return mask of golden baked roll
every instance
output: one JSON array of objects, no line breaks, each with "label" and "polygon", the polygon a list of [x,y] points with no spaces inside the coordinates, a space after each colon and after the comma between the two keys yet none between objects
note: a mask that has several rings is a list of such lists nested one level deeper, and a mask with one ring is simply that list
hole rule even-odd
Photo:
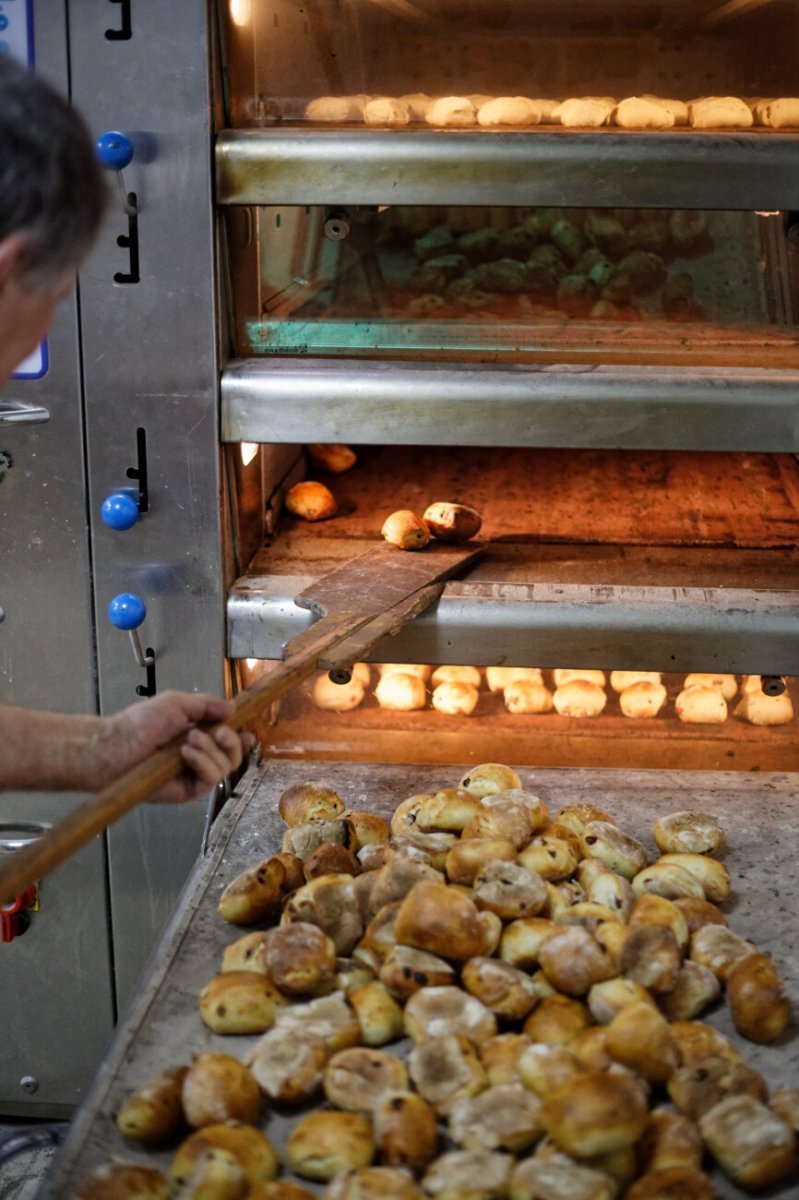
[{"label": "golden baked roll", "polygon": [[437,1200],[498,1200],[507,1195],[507,1185],[514,1159],[510,1154],[494,1151],[478,1151],[461,1150],[446,1152],[430,1165],[422,1180],[422,1186],[426,1195],[435,1196]]},{"label": "golden baked roll", "polygon": [[799,128],[799,98],[783,97],[765,102],[762,117],[762,124],[774,129],[792,129]]},{"label": "golden baked roll", "polygon": [[386,1093],[407,1090],[408,1078],[405,1066],[397,1057],[374,1048],[353,1047],[338,1052],[331,1057],[324,1070],[323,1083],[325,1094],[329,1102],[339,1109],[370,1114],[375,1103]]},{"label": "golden baked roll", "polygon": [[390,835],[389,823],[383,818],[375,814],[358,810],[347,809],[343,815],[344,819],[348,821],[352,832],[352,839],[350,843],[350,848],[357,853],[366,845],[383,844],[388,842]]},{"label": "golden baked roll", "polygon": [[285,823],[290,827],[301,825],[313,820],[332,820],[342,815],[345,807],[344,802],[335,790],[326,785],[313,782],[306,782],[291,786],[282,793],[278,801],[278,810]]},{"label": "golden baked roll", "polygon": [[472,817],[481,811],[481,803],[473,794],[461,788],[444,788],[434,794],[423,798],[416,814],[415,828],[427,832],[437,831],[448,832],[460,832]]},{"label": "golden baked roll", "polygon": [[363,927],[355,884],[351,875],[325,875],[312,880],[294,892],[285,903],[280,924],[306,922],[317,925],[334,943],[337,955],[349,955],[363,933]]},{"label": "golden baked roll", "polygon": [[434,100],[429,107],[424,118],[428,124],[438,127],[467,127],[474,126],[477,121],[477,112],[475,106],[468,97],[449,96]]},{"label": "golden baked roll", "polygon": [[706,1023],[693,1020],[675,1021],[671,1023],[672,1034],[678,1039],[683,1065],[693,1065],[706,1057],[721,1057],[732,1063],[742,1063],[742,1056],[729,1038]]},{"label": "golden baked roll", "polygon": [[755,945],[739,936],[725,926],[713,924],[708,924],[691,935],[689,955],[691,959],[708,967],[724,983],[736,963],[759,952]]},{"label": "golden baked roll", "polygon": [[285,506],[290,513],[307,521],[312,522],[328,519],[335,515],[337,511],[337,505],[334,495],[325,485],[317,481],[305,480],[290,488],[285,497]]},{"label": "golden baked roll", "polygon": [[534,980],[525,972],[491,957],[479,956],[467,961],[462,970],[461,981],[463,988],[477,998],[499,1018],[505,1020],[520,1020],[527,1016],[541,998],[540,992]]},{"label": "golden baked roll", "polygon": [[503,1033],[490,1038],[479,1047],[480,1060],[485,1070],[489,1084],[494,1085],[520,1082],[519,1064],[521,1056],[532,1043],[526,1035],[517,1033]]},{"label": "golden baked roll", "polygon": [[555,669],[552,675],[557,689],[576,680],[592,683],[598,687],[604,688],[606,680],[605,672],[597,669]]},{"label": "golden baked roll", "polygon": [[528,969],[535,969],[539,964],[538,956],[542,942],[555,928],[554,922],[547,918],[538,916],[513,920],[503,930],[499,948],[500,958],[519,968]]},{"label": "golden baked roll", "polygon": [[795,1132],[762,1103],[750,1096],[738,1095],[725,1099],[705,1113],[700,1119],[700,1129],[706,1145],[721,1168],[733,1181],[750,1190],[766,1187],[787,1177],[797,1167],[797,1140]]},{"label": "golden baked roll", "polygon": [[665,107],[673,115],[675,126],[686,126],[688,123],[688,104],[684,101],[671,98],[663,98],[652,94],[644,93],[644,98],[653,101]]},{"label": "golden baked roll", "polygon": [[459,841],[448,851],[445,864],[447,877],[451,883],[467,885],[471,885],[478,874],[492,862],[514,862],[516,858],[516,848],[512,839],[499,837],[470,838]]},{"label": "golden baked roll", "polygon": [[461,504],[449,502],[435,502],[424,511],[423,518],[435,539],[450,542],[468,541],[478,533],[482,525],[482,517],[475,509]]},{"label": "golden baked roll", "polygon": [[441,883],[443,881],[440,873],[426,862],[419,861],[412,857],[400,854],[396,854],[377,871],[370,891],[368,909],[371,917],[386,905],[403,899],[417,882],[424,880]]},{"label": "golden baked roll", "polygon": [[779,696],[769,696],[761,690],[751,690],[745,694],[735,709],[734,715],[748,721],[752,724],[763,727],[776,726],[789,723],[793,720],[794,712],[791,698],[787,689]]},{"label": "golden baked roll", "polygon": [[589,902],[603,906],[615,914],[617,920],[624,921],[628,920],[634,904],[634,899],[630,882],[622,876],[610,870],[606,870],[596,874],[586,889]]},{"label": "golden baked roll", "polygon": [[453,986],[421,988],[409,998],[404,1009],[405,1031],[416,1044],[427,1038],[444,1034],[461,1034],[467,1037],[476,1045],[497,1034],[497,1021],[491,1010],[475,996]]},{"label": "golden baked roll", "polygon": [[675,123],[674,114],[668,107],[655,100],[639,96],[633,96],[621,101],[616,108],[614,114],[615,123],[622,128],[638,130],[645,129],[671,129]]},{"label": "golden baked roll", "polygon": [[667,815],[657,819],[653,827],[653,835],[660,851],[665,854],[675,853],[708,854],[716,853],[722,845],[723,836],[720,824],[714,815],[694,810],[685,810]]},{"label": "golden baked roll", "polygon": [[233,924],[246,925],[261,921],[273,912],[279,905],[286,873],[283,865],[275,856],[237,875],[224,889],[218,904],[218,912],[223,919]]},{"label": "golden baked roll", "polygon": [[352,711],[362,703],[366,694],[364,684],[353,675],[349,682],[342,684],[335,683],[326,672],[318,675],[314,682],[312,692],[312,698],[315,705],[324,710],[341,712]]},{"label": "golden baked roll", "polygon": [[692,127],[698,129],[739,128],[751,128],[754,122],[753,115],[749,107],[738,97],[707,97],[692,101],[688,106],[689,112],[689,122]]},{"label": "golden baked roll", "polygon": [[621,693],[634,684],[641,682],[659,684],[663,681],[660,672],[613,670],[610,675],[610,686],[614,692]]},{"label": "golden baked roll", "polygon": [[365,124],[375,126],[405,126],[411,121],[411,108],[403,99],[386,97],[375,97],[365,104],[363,110],[363,119]]},{"label": "golden baked roll", "polygon": [[652,924],[636,924],[631,926],[621,956],[621,973],[652,992],[659,994],[669,992],[676,984],[682,963],[682,954],[676,938],[670,927]]},{"label": "golden baked roll", "polygon": [[305,108],[305,116],[308,120],[323,122],[343,122],[357,120],[362,116],[363,104],[358,102],[358,98],[353,96],[323,96],[310,101]]},{"label": "golden baked roll", "polygon": [[177,1066],[140,1085],[128,1094],[115,1115],[115,1122],[118,1130],[126,1138],[147,1145],[166,1141],[176,1136],[182,1127],[184,1118],[181,1096],[182,1085],[189,1068],[185,1066]]},{"label": "golden baked roll", "polygon": [[684,851],[676,853],[664,853],[657,862],[665,866],[678,866],[689,874],[700,883],[707,900],[716,903],[723,902],[730,894],[730,872],[723,863],[707,854]]},{"label": "golden baked roll", "polygon": [[480,809],[462,829],[462,838],[467,839],[473,838],[498,837],[511,839],[518,850],[530,841],[535,825],[535,813],[524,801],[515,798],[506,791],[495,796],[487,796],[483,798]]},{"label": "golden baked roll", "polygon": [[243,970],[268,975],[265,957],[264,933],[261,929],[244,935],[229,945],[224,949],[220,973]]},{"label": "golden baked roll", "polygon": [[553,704],[558,713],[564,716],[577,718],[596,717],[604,710],[608,698],[602,687],[590,681],[580,678],[576,678],[557,687],[553,695]]},{"label": "golden baked roll", "polygon": [[403,1012],[380,979],[358,981],[346,989],[347,1000],[356,1017],[360,1030],[360,1040],[367,1046],[382,1046],[398,1039],[403,1033]]},{"label": "golden baked roll", "polygon": [[449,986],[456,983],[454,968],[443,959],[427,952],[409,946],[399,945],[393,947],[384,960],[379,973],[380,978],[392,996],[403,1002],[421,988],[430,986],[434,987]]},{"label": "golden baked roll", "polygon": [[717,906],[702,898],[686,897],[678,897],[673,902],[684,918],[690,935],[706,924],[713,924],[726,925],[726,917]]},{"label": "golden baked roll", "polygon": [[719,999],[721,989],[719,981],[710,969],[690,959],[683,962],[673,987],[659,998],[662,1010],[669,1020],[693,1020]]},{"label": "golden baked roll", "polygon": [[388,1166],[372,1166],[351,1170],[338,1176],[329,1183],[324,1194],[325,1200],[424,1200],[422,1192],[406,1171]]},{"label": "golden baked roll", "polygon": [[421,1095],[406,1090],[383,1094],[375,1103],[373,1114],[375,1140],[381,1160],[392,1166],[418,1170],[427,1165],[435,1156],[438,1150],[439,1136],[436,1112]]},{"label": "golden baked roll", "polygon": [[553,695],[545,685],[540,681],[529,679],[518,679],[509,683],[503,690],[503,698],[506,709],[511,713],[544,714],[551,711],[554,705]]},{"label": "golden baked roll", "polygon": [[532,667],[513,667],[489,666],[485,668],[487,686],[492,693],[503,692],[510,684],[520,681],[542,684],[543,680],[541,669]]},{"label": "golden baked roll", "polygon": [[599,821],[613,825],[617,824],[612,817],[599,807],[591,803],[578,803],[566,806],[557,811],[554,818],[555,822],[568,828],[579,837],[581,835],[586,825],[594,821]]},{"label": "golden baked roll", "polygon": [[169,1200],[171,1193],[169,1182],[157,1168],[143,1164],[114,1160],[98,1167],[87,1177],[77,1194],[80,1200],[163,1200]]},{"label": "golden baked roll", "polygon": [[288,1004],[287,998],[283,996],[267,976],[253,972],[235,971],[218,975],[202,989],[199,999],[200,1015],[205,1025],[216,1033],[231,1034],[262,1033],[271,1028],[275,1021],[278,1010]]},{"label": "golden baked roll", "polygon": [[448,715],[469,716],[474,712],[479,700],[478,689],[469,682],[442,682],[434,688],[431,699],[432,706],[438,711]]},{"label": "golden baked roll", "polygon": [[613,1061],[605,1045],[605,1025],[590,1025],[576,1033],[567,1043],[567,1047],[572,1055],[589,1071],[599,1071],[608,1069]]},{"label": "golden baked roll", "polygon": [[430,535],[427,525],[419,515],[410,510],[402,509],[390,514],[383,523],[381,534],[386,541],[402,550],[415,551],[423,549],[430,541]]},{"label": "golden baked roll", "polygon": [[721,689],[696,684],[681,692],[675,700],[675,710],[678,717],[683,723],[698,724],[723,724],[727,717],[727,704]]},{"label": "golden baked roll", "polygon": [[308,994],[333,983],[336,969],[336,951],[334,943],[318,926],[302,921],[269,930],[264,936],[264,956],[267,972],[275,984],[281,991],[290,995],[301,995]]},{"label": "golden baked roll", "polygon": [[591,1015],[596,1022],[604,1026],[609,1024],[624,1006],[642,1001],[655,1004],[654,998],[644,986],[632,979],[621,977],[616,977],[606,980],[592,986],[587,995],[587,1004]]},{"label": "golden baked roll", "polygon": [[398,98],[407,104],[411,113],[411,119],[414,121],[420,121],[424,120],[426,113],[432,102],[432,98],[428,95],[424,93],[414,93],[410,94],[404,94]]},{"label": "golden baked roll", "polygon": [[625,1200],[716,1200],[718,1194],[712,1180],[701,1169],[677,1166],[654,1170],[642,1175],[633,1183],[625,1194]]},{"label": "golden baked roll", "polygon": [[555,1154],[545,1157],[530,1157],[516,1163],[511,1173],[509,1193],[511,1200],[538,1200],[540,1196],[550,1200],[615,1200],[618,1195],[618,1185],[602,1171],[578,1163],[566,1155]]},{"label": "golden baked roll", "polygon": [[590,1157],[610,1152],[635,1143],[644,1131],[648,1117],[648,1108],[641,1087],[629,1077],[606,1072],[580,1074],[548,1096],[543,1102],[541,1115],[543,1126],[561,1150],[578,1157]]},{"label": "golden baked roll", "polygon": [[418,676],[396,672],[392,672],[382,676],[375,690],[375,696],[380,707],[397,711],[413,711],[426,707],[427,695],[424,683]]},{"label": "golden baked roll", "polygon": [[571,98],[559,104],[552,114],[564,127],[587,128],[595,128],[608,125],[615,107],[615,100],[607,98],[584,97],[586,98]]},{"label": "golden baked roll", "polygon": [[[528,870],[538,874],[542,879],[554,881],[565,879],[572,875],[577,865],[577,857],[568,840],[544,833],[534,837],[518,852],[518,863]],[[515,915],[521,916],[534,914],[521,912]]]},{"label": "golden baked roll", "polygon": [[644,1001],[623,1007],[606,1027],[605,1047],[614,1059],[651,1083],[662,1083],[668,1080],[680,1064],[679,1048],[671,1034],[668,1022],[656,1008]]},{"label": "golden baked roll", "polygon": [[293,1128],[285,1147],[285,1161],[292,1171],[303,1178],[328,1181],[348,1170],[368,1166],[374,1158],[375,1148],[371,1122],[359,1112],[315,1111],[302,1116]]},{"label": "golden baked roll", "polygon": [[313,1035],[322,1038],[331,1053],[360,1043],[362,1039],[361,1027],[351,1000],[353,993],[347,995],[338,992],[300,1004],[296,1003],[281,1010],[275,1025],[287,1039],[303,1039]]},{"label": "golden baked roll", "polygon": [[249,1053],[246,1061],[261,1090],[269,1099],[281,1104],[292,1105],[308,1101],[321,1089],[323,1074],[330,1052],[324,1039],[317,1034],[305,1033],[301,1039],[287,1038],[284,1030],[278,1028],[268,1031]]},{"label": "golden baked roll", "polygon": [[320,845],[327,844],[338,845],[348,847],[354,843],[354,835],[352,827],[344,817],[331,820],[314,819],[304,824],[291,827],[285,830],[282,841],[283,852],[293,854],[305,862]]},{"label": "golden baked roll", "polygon": [[170,1178],[177,1188],[185,1185],[196,1168],[210,1152],[219,1150],[230,1154],[241,1168],[247,1185],[252,1186],[275,1177],[278,1173],[279,1163],[277,1155],[268,1138],[258,1129],[251,1125],[237,1122],[226,1123],[207,1126],[190,1135],[177,1149],[170,1166]]},{"label": "golden baked roll", "polygon": [[378,670],[381,677],[392,674],[405,674],[414,676],[426,682],[430,679],[432,672],[432,666],[425,664],[397,663],[384,663],[378,665]]},{"label": "golden baked roll", "polygon": [[305,859],[303,873],[306,883],[323,875],[336,874],[348,874],[354,877],[361,873],[359,861],[353,852],[344,845],[332,843],[323,842]]},{"label": "golden baked roll", "polygon": [[463,1096],[475,1095],[487,1087],[487,1078],[474,1046],[467,1036],[460,1034],[445,1034],[429,1037],[412,1047],[408,1059],[409,1073],[418,1093],[441,1114],[445,1114],[455,1100]]},{"label": "golden baked roll", "polygon": [[437,667],[433,670],[431,680],[434,687],[444,683],[466,683],[478,689],[481,684],[481,673],[477,667],[460,665],[451,665],[445,664]]},{"label": "golden baked roll", "polygon": [[[326,444],[306,444],[306,453],[317,466],[334,474],[341,474],[351,469],[357,461],[357,456],[350,446],[343,444]],[[358,667],[366,664],[354,664]],[[368,683],[368,679],[360,681]]]},{"label": "golden baked roll", "polygon": [[695,686],[714,688],[719,691],[728,702],[736,695],[738,688],[736,675],[716,672],[705,673],[699,672],[686,674],[683,684],[683,691]]},{"label": "golden baked roll", "polygon": [[491,763],[484,763],[474,767],[460,780],[459,785],[482,799],[487,796],[496,794],[509,789],[522,789],[522,784],[519,775],[511,768],[503,764]]},{"label": "golden baked roll", "polygon": [[705,892],[701,882],[696,876],[685,869],[676,861],[668,863],[659,860],[637,872],[632,881],[633,894],[637,897],[649,892],[673,901],[685,897],[704,900]]},{"label": "golden baked roll", "polygon": [[477,1096],[461,1098],[453,1103],[448,1118],[448,1132],[454,1143],[463,1149],[477,1151],[505,1150],[517,1154],[522,1153],[537,1141],[543,1131],[540,1121],[540,1101],[521,1083],[493,1085]]},{"label": "golden baked roll", "polygon": [[726,980],[728,1001],[733,1021],[738,1032],[749,1040],[758,1043],[770,1043],[783,1034],[788,1026],[791,1014],[791,1008],[783,983],[771,958],[764,954],[752,954],[741,959],[729,970]]},{"label": "golden baked roll", "polygon": [[478,911],[473,902],[445,884],[422,880],[414,885],[403,901],[396,922],[395,929],[397,941],[454,961],[464,961],[482,952],[484,937],[483,927],[478,918]]},{"label": "golden baked roll", "polygon": [[494,912],[502,919],[510,921],[535,916],[544,908],[547,898],[546,887],[540,875],[518,863],[494,860],[486,864],[475,877],[473,883],[473,900],[478,909]]},{"label": "golden baked roll", "polygon": [[[539,1004],[528,1018],[523,1028],[524,1033],[534,1041],[550,1044],[569,1044],[573,1038],[591,1023],[591,1015],[585,1003],[577,998],[554,992],[544,996]],[[538,982],[537,976],[533,975],[533,981]]]},{"label": "golden baked roll", "polygon": [[613,977],[616,973],[616,968],[610,957],[591,933],[580,926],[569,926],[555,929],[542,943],[539,950],[539,960],[546,975],[555,988],[569,996],[584,996],[594,984]]},{"label": "golden baked roll", "polygon": [[756,1070],[742,1062],[731,1062],[720,1056],[711,1055],[682,1066],[672,1074],[667,1083],[668,1094],[677,1109],[692,1120],[696,1120],[705,1112],[730,1095],[747,1095],[765,1103],[768,1098],[768,1089],[764,1079]]},{"label": "golden baked roll", "polygon": [[667,695],[665,687],[661,684],[647,681],[640,681],[630,685],[619,695],[619,704],[622,714],[626,717],[632,719],[650,719],[656,717],[666,703]]},{"label": "golden baked roll", "polygon": [[517,96],[513,97],[499,97],[489,100],[480,107],[477,115],[478,123],[484,127],[519,126],[529,126],[536,125],[540,122],[541,110],[536,102],[526,97]]},{"label": "golden baked roll", "polygon": [[540,1099],[544,1099],[568,1082],[586,1071],[585,1067],[566,1045],[542,1042],[531,1043],[521,1054],[518,1061],[518,1073],[526,1088]]},{"label": "golden baked roll", "polygon": [[699,1170],[702,1164],[703,1148],[701,1136],[696,1123],[681,1114],[662,1109],[658,1109],[651,1112],[643,1135],[636,1147],[641,1171],[648,1172],[672,1168],[685,1168]]},{"label": "golden baked roll", "polygon": [[630,881],[646,865],[647,857],[646,850],[642,843],[630,835],[625,833],[614,824],[600,820],[588,822],[583,828],[580,835],[580,843],[583,854],[589,858],[596,858],[605,866]]},{"label": "golden baked roll", "polygon": [[216,1052],[206,1052],[197,1055],[182,1081],[180,1097],[185,1117],[189,1125],[197,1127],[222,1123],[228,1120],[237,1120],[255,1124],[261,1113],[261,1099],[257,1083],[250,1070],[237,1059],[229,1055]]}]

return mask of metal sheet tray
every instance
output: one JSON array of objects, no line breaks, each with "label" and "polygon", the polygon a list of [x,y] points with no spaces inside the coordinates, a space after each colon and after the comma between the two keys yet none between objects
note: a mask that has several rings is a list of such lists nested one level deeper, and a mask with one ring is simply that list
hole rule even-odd
[{"label": "metal sheet tray", "polygon": [[[242,1057],[257,1038],[216,1036],[202,1025],[196,1008],[199,991],[216,972],[224,949],[239,933],[217,917],[216,902],[222,887],[247,866],[278,848],[284,827],[275,807],[278,797],[291,784],[310,779],[330,782],[349,806],[389,816],[399,801],[416,792],[453,784],[461,775],[460,768],[337,763],[273,763],[249,771],[216,826],[207,856],[198,863],[144,976],[140,990],[122,1023],[48,1179],[42,1183],[36,1198],[73,1197],[87,1173],[113,1156],[169,1166],[172,1150],[149,1153],[125,1143],[113,1125],[113,1114],[124,1096],[134,1087],[173,1064],[186,1063],[200,1050],[216,1049]],[[730,926],[773,955],[793,999],[799,996],[799,949],[797,942],[799,875],[795,869],[796,823],[799,816],[799,776],[793,775],[521,768],[523,784],[545,799],[553,812],[564,804],[589,799],[607,809],[625,829],[642,838],[655,855],[650,829],[656,816],[688,806],[716,813],[725,829],[734,888],[729,908]],[[796,1084],[799,1077],[799,1036],[794,1028],[774,1046],[756,1046],[736,1038],[749,1062],[763,1072],[772,1088]],[[270,1112],[262,1126],[279,1151],[296,1117]],[[728,1011],[724,1004],[707,1018],[714,1027],[733,1034]],[[721,1200],[739,1200],[745,1195],[720,1176],[716,1181]],[[768,1193],[771,1200],[786,1200],[797,1195],[796,1179]]]}]

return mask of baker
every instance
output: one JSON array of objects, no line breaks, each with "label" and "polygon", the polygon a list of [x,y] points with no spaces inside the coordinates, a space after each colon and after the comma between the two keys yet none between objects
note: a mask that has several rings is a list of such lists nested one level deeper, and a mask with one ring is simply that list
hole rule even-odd
[{"label": "baker", "polygon": [[[48,329],[58,304],[72,289],[76,272],[92,245],[106,208],[106,189],[87,128],[79,116],[51,87],[5,55],[0,57],[0,386],[36,347]],[[200,796],[237,768],[254,740],[223,725],[211,734],[196,726],[201,722],[218,722],[233,713],[233,703],[209,695],[168,691],[109,716],[54,713],[0,705],[0,789],[98,791],[178,735],[186,734],[181,750],[185,771],[151,798],[167,802],[184,802]]]}]

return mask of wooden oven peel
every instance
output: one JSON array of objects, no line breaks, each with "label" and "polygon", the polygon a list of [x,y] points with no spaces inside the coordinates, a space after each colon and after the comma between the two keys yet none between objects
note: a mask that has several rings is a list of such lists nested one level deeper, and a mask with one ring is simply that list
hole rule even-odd
[{"label": "wooden oven peel", "polygon": [[[296,597],[296,604],[315,613],[319,620],[285,645],[283,660],[235,698],[235,712],[221,724],[239,730],[275,700],[317,670],[347,666],[369,654],[382,639],[394,633],[434,602],[443,591],[444,581],[465,568],[484,552],[485,544],[460,546],[435,542],[420,553],[404,553],[386,545],[375,547],[319,579]],[[183,771],[180,736],[156,752],[111,785],[85,801],[34,842],[10,856],[0,866],[0,905],[9,902],[32,881],[42,878],[96,836]]]}]

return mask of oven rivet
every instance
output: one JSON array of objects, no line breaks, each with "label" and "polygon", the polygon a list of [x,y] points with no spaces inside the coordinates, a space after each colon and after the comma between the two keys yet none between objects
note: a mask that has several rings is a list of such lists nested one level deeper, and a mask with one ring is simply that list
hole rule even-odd
[{"label": "oven rivet", "polygon": [[26,1075],[21,1078],[20,1083],[22,1090],[29,1094],[33,1094],[38,1090],[39,1082],[37,1078],[31,1075]]}]

